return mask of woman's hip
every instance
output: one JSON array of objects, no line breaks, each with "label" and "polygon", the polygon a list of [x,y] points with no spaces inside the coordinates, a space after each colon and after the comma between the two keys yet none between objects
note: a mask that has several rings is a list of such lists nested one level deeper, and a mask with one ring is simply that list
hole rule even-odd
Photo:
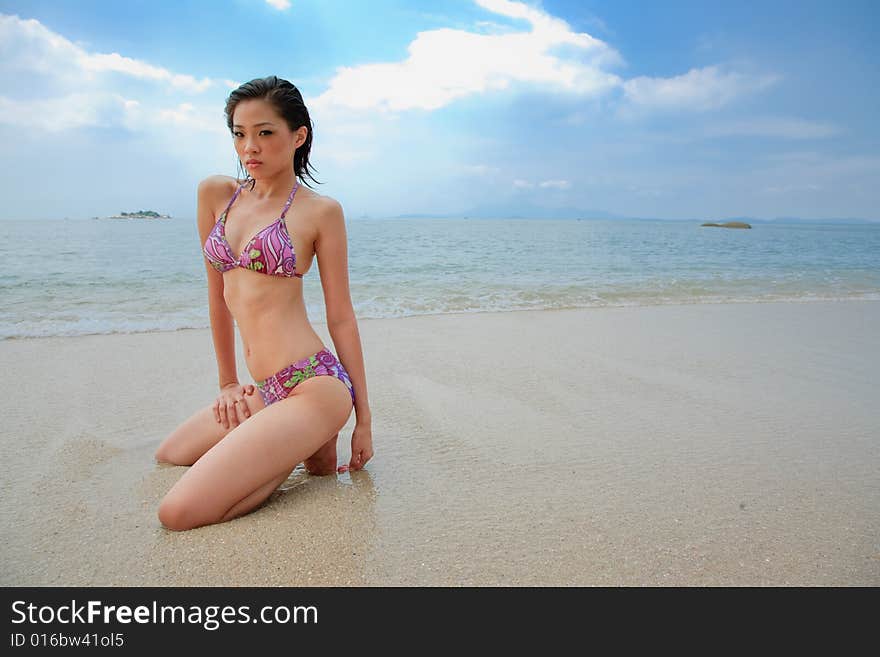
[{"label": "woman's hip", "polygon": [[348,373],[333,352],[325,347],[314,354],[289,364],[264,380],[254,382],[266,406],[287,397],[298,384],[314,376],[333,376],[343,382],[349,390],[354,405],[354,394],[353,387]]}]

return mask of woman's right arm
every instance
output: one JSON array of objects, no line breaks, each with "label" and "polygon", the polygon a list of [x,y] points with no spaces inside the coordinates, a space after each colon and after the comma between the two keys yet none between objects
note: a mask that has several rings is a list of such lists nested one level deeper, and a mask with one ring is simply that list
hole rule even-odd
[{"label": "woman's right arm", "polygon": [[[221,390],[225,385],[238,382],[235,351],[233,318],[225,302],[223,294],[223,275],[212,267],[209,261],[203,256],[207,274],[209,315],[218,368],[219,386]],[[229,188],[225,178],[218,176],[210,176],[200,182],[198,187],[197,220],[202,247],[216,221],[214,210],[219,204],[222,196]]]}]

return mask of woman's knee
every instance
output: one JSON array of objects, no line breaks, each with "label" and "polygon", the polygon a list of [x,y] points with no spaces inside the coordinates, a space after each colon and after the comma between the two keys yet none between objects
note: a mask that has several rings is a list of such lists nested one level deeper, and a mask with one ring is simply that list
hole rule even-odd
[{"label": "woman's knee", "polygon": [[180,532],[221,521],[220,516],[216,515],[217,511],[212,509],[201,500],[186,492],[172,490],[165,497],[159,505],[157,513],[160,522],[168,529]]},{"label": "woman's knee", "polygon": [[158,447],[155,453],[155,460],[160,463],[165,463],[173,465],[190,466],[194,461],[190,458],[186,458],[174,444],[166,440]]},{"label": "woman's knee", "polygon": [[176,531],[182,531],[194,528],[202,524],[208,524],[204,522],[199,522],[199,509],[191,502],[180,496],[167,495],[160,504],[157,515],[162,525],[168,529]]},{"label": "woman's knee", "polygon": [[[214,406],[210,405],[203,408],[182,423],[164,439],[155,452],[155,458],[158,462],[184,466],[191,466],[207,451],[234,429],[239,424],[231,424],[228,428],[216,421]],[[260,398],[252,395],[245,397],[251,417],[266,407]]]},{"label": "woman's knee", "polygon": [[290,472],[284,472],[238,501],[232,508],[221,514],[220,510],[199,502],[191,493],[174,491],[168,493],[160,504],[157,512],[158,518],[162,525],[170,530],[183,531],[210,524],[226,521],[244,514],[257,507],[276,489],[288,478]]},{"label": "woman's knee", "polygon": [[219,439],[223,436],[213,437],[207,442],[197,436],[191,427],[179,427],[160,444],[154,455],[157,462],[181,466],[191,466],[197,461],[203,451],[209,448]]},{"label": "woman's knee", "polygon": [[156,461],[176,465],[192,465],[206,449],[222,437],[222,431],[218,431],[218,427],[214,427],[209,424],[210,407],[206,407],[188,418],[174,429],[160,444],[156,450],[155,455]]}]

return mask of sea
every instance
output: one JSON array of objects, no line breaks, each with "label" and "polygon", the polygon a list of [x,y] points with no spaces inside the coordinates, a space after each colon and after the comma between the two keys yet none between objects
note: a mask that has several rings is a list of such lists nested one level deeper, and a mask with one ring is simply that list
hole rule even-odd
[{"label": "sea", "polygon": [[[698,221],[590,219],[361,218],[347,220],[350,294],[358,318],[386,318],[434,314],[624,306],[863,299],[880,300],[880,223],[754,223],[752,229],[703,228]],[[178,330],[209,327],[205,268],[194,217],[165,219],[64,219],[0,221],[0,339]],[[304,294],[310,321],[324,323],[325,315],[317,261],[304,278]]]}]

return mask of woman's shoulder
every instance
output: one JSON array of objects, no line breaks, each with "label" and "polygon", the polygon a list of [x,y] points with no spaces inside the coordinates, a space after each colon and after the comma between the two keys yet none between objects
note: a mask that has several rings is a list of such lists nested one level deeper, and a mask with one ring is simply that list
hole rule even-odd
[{"label": "woman's shoulder", "polygon": [[230,176],[218,174],[208,176],[199,182],[198,188],[199,194],[203,194],[210,198],[213,197],[229,195],[233,194],[243,181],[240,181]]},{"label": "woman's shoulder", "polygon": [[197,221],[201,229],[206,230],[217,221],[219,215],[229,202],[239,185],[237,180],[229,176],[216,174],[208,176],[199,182],[197,194],[200,210],[197,217]]},{"label": "woman's shoulder", "polygon": [[307,193],[307,199],[310,205],[312,205],[316,215],[324,215],[330,213],[341,213],[342,209],[341,205],[337,200],[330,196],[320,194],[313,190],[309,189]]}]

